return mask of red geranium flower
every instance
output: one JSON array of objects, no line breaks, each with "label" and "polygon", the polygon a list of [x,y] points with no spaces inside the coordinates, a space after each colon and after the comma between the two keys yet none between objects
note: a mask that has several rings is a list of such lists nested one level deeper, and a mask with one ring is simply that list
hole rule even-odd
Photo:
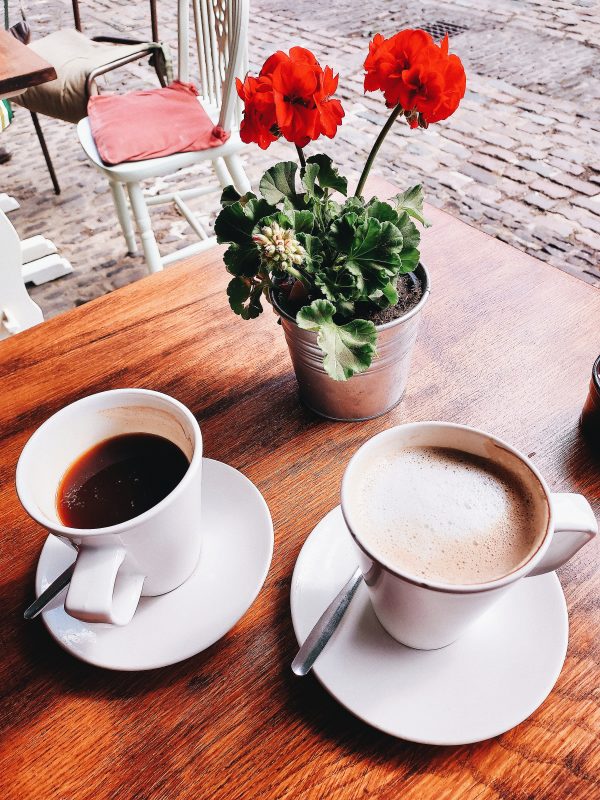
[{"label": "red geranium flower", "polygon": [[377,34],[369,45],[369,54],[365,62],[365,91],[382,90],[388,107],[400,106],[408,115],[410,127],[416,127],[420,122],[425,125],[449,117],[456,109],[465,92],[466,80],[463,65],[456,55],[448,55],[448,36],[439,47],[425,31],[408,29],[398,33],[389,39]]},{"label": "red geranium flower", "polygon": [[287,54],[279,50],[267,59],[258,78],[247,77],[243,85],[238,80],[238,93],[244,102],[244,118],[240,130],[242,141],[255,141],[264,149],[280,135],[301,148],[322,134],[333,137],[344,114],[341,103],[331,97],[337,88],[338,78],[328,66],[323,71],[313,54],[305,48],[295,47]]},{"label": "red geranium flower", "polygon": [[403,77],[404,73],[420,60],[429,48],[436,47],[432,37],[424,31],[407,29],[398,33],[389,39],[385,39],[381,34],[377,34],[369,46],[369,54],[365,62],[365,91],[382,90],[387,104],[390,108],[400,104],[407,111],[411,105],[411,92]]},{"label": "red geranium flower", "polygon": [[243,83],[236,78],[236,86],[238,94],[244,103],[244,116],[240,128],[240,137],[244,143],[257,143],[261,149],[267,149],[270,144],[277,139],[277,133],[274,99],[271,81],[266,78],[247,76]]}]

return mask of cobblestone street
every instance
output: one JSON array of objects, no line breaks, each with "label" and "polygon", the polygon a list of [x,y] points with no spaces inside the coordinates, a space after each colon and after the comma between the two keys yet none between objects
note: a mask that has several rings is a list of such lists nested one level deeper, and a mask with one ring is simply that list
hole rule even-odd
[{"label": "cobblestone street", "polygon": [[[422,132],[398,123],[384,144],[374,168],[403,188],[418,182],[425,183],[427,200],[487,232],[600,288],[600,4],[594,0],[408,0],[404,2],[343,0],[316,4],[310,0],[253,0],[249,40],[251,69],[257,69],[271,52],[299,43],[312,49],[319,60],[340,72],[340,91],[347,115],[335,141],[322,139],[311,148],[332,155],[353,185],[371,145],[386,115],[381,95],[363,95],[362,68],[370,37],[377,32],[389,35],[404,27],[451,30],[450,49],[461,57],[467,72],[467,94],[455,116]],[[142,257],[127,257],[106,181],[86,163],[73,125],[46,118],[41,119],[62,188],[60,197],[54,195],[28,111],[15,106],[15,119],[0,141],[12,154],[12,161],[0,167],[0,190],[15,195],[22,207],[9,216],[22,238],[40,233],[50,237],[75,268],[73,274],[30,290],[48,318],[147,274]],[[118,3],[113,0],[88,0],[80,4],[84,31],[90,35],[114,31],[137,37],[149,36],[149,14],[147,2]],[[36,39],[59,27],[73,26],[69,0],[27,0],[25,7]],[[152,210],[159,245],[165,254],[196,240],[184,219],[170,206]],[[296,156],[291,146],[278,142],[265,153],[252,145],[243,158],[253,184],[274,160]],[[113,75],[101,88],[106,91],[141,88],[156,83],[152,69],[141,63]],[[158,2],[160,36],[176,49],[175,3]],[[192,168],[147,188],[171,190],[202,179],[202,168]],[[194,202],[206,222],[213,221],[218,204],[214,195]],[[18,21],[18,3],[10,0],[11,24]]]}]

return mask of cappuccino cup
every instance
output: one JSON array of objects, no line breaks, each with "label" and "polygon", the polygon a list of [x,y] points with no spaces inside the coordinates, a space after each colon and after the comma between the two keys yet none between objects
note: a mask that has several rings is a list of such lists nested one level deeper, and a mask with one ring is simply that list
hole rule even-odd
[{"label": "cappuccino cup", "polygon": [[[141,389],[117,389],[87,396],[63,408],[41,425],[25,445],[17,464],[16,487],[20,501],[29,515],[50,532],[77,550],[76,562],[65,601],[65,609],[69,615],[87,622],[125,625],[132,619],[141,596],[161,595],[178,587],[193,573],[199,559],[201,547],[201,519],[202,438],[198,424],[192,413],[178,401],[162,393]],[[110,439],[135,434],[144,434],[165,439],[181,450],[189,464],[180,481],[161,501],[141,513],[122,522],[101,527],[72,527],[62,522],[58,508],[61,480],[70,468],[85,452]]]},{"label": "cappuccino cup", "polygon": [[522,454],[495,436],[466,426],[440,422],[421,422],[401,425],[378,434],[363,445],[351,459],[343,476],[341,495],[342,510],[377,617],[389,634],[399,642],[415,649],[436,649],[452,643],[484,612],[522,579],[552,571],[566,562],[599,531],[590,504],[579,494],[551,493],[535,466]]}]

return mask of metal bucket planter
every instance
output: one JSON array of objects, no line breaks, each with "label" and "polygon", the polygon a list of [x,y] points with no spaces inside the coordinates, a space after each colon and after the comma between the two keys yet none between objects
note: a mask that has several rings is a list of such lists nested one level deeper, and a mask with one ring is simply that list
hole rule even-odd
[{"label": "metal bucket planter", "polygon": [[317,343],[317,333],[300,329],[293,318],[283,310],[272,297],[275,312],[280,317],[299,387],[300,398],[309,409],[324,417],[341,421],[357,421],[373,418],[384,414],[400,402],[405,390],[415,341],[417,336],[421,313],[430,293],[430,284],[428,272],[420,263],[414,272],[423,285],[423,294],[418,304],[403,316],[388,323],[377,326],[377,356],[367,371],[342,382],[334,381],[325,371],[322,365],[323,355]]}]

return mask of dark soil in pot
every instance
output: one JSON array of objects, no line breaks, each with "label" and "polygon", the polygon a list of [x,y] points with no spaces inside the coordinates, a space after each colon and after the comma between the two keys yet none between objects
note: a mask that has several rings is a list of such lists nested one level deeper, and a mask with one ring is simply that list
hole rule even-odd
[{"label": "dark soil in pot", "polygon": [[[418,304],[423,295],[424,289],[421,279],[413,272],[412,272],[398,276],[396,287],[399,299],[396,305],[381,309],[374,309],[368,305],[357,303],[355,318],[371,320],[376,325],[382,325],[404,316]],[[283,282],[279,284],[276,296],[277,302],[293,319],[300,308],[311,303],[314,298],[297,291],[302,288],[300,283],[291,281],[287,283]]]},{"label": "dark soil in pot", "polygon": [[414,272],[401,275],[398,278],[396,286],[399,298],[397,304],[384,309],[374,310],[369,307],[361,307],[359,303],[356,307],[356,318],[365,319],[373,321],[375,325],[381,325],[392,321],[404,315],[417,305],[423,295],[423,286],[418,276]]}]

